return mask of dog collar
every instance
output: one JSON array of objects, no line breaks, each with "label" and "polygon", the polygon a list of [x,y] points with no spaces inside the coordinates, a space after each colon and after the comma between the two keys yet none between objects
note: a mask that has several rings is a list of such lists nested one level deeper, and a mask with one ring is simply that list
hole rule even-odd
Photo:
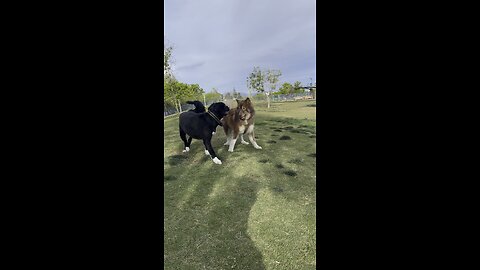
[{"label": "dog collar", "polygon": [[208,114],[213,117],[220,126],[223,126],[219,119],[212,113],[209,111],[207,111]]}]

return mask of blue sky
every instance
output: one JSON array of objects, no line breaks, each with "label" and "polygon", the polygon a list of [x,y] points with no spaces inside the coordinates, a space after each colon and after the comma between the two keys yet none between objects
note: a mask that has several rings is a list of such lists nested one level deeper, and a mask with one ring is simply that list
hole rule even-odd
[{"label": "blue sky", "polygon": [[173,73],[179,81],[191,84],[197,82],[207,93],[214,87],[223,93],[234,89],[247,94],[246,79],[255,66],[259,66],[264,69],[279,69],[283,72],[279,83],[299,81],[309,85],[311,77],[314,83],[316,79],[316,0],[164,0],[164,34],[167,44],[173,46]]}]

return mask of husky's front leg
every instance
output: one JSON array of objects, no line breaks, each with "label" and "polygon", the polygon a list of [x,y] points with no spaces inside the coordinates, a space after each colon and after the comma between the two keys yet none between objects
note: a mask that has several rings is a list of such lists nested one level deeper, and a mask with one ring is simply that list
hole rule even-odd
[{"label": "husky's front leg", "polygon": [[252,133],[251,132],[248,136],[248,137],[250,141],[256,150],[257,149],[261,149],[263,148],[259,146],[254,139],[254,137]]},{"label": "husky's front leg", "polygon": [[254,136],[254,125],[251,125],[247,131],[248,135],[248,137],[250,141],[256,150],[257,149],[261,149],[263,148],[259,146],[256,142]]},{"label": "husky's front leg", "polygon": [[232,137],[229,143],[229,147],[228,151],[231,152],[233,152],[235,145],[236,142],[238,138],[238,134],[235,134],[233,131],[232,133]]},{"label": "husky's front leg", "polygon": [[244,140],[243,135],[243,134],[240,135],[241,141],[241,143],[247,145],[249,145],[249,143]]},{"label": "husky's front leg", "polygon": [[229,146],[230,144],[231,139],[231,135],[227,135],[227,140],[224,144],[224,145]]}]

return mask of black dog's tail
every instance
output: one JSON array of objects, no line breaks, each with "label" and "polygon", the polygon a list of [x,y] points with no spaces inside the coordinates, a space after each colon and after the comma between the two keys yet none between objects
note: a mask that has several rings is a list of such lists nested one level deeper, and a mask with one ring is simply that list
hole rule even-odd
[{"label": "black dog's tail", "polygon": [[205,106],[199,101],[187,101],[187,104],[192,104],[196,107],[194,108],[196,109],[192,110],[198,113],[202,112],[206,112]]}]

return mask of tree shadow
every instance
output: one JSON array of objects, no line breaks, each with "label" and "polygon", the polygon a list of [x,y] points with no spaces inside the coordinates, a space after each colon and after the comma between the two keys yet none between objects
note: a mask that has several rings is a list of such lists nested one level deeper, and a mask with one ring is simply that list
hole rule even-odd
[{"label": "tree shadow", "polygon": [[[305,175],[299,168],[301,162],[317,163],[315,150],[309,148],[308,152],[294,151],[298,136],[302,136],[314,142],[315,138],[309,138],[316,130],[304,122],[289,119],[261,117],[255,135],[261,137],[260,143],[264,150],[257,151],[250,145],[246,146],[238,143],[233,154],[227,151],[228,147],[223,145],[226,138],[221,129],[217,129],[218,135],[214,135],[212,144],[217,154],[224,164],[216,165],[203,152],[203,144],[199,141],[194,141],[189,154],[181,155],[182,144],[180,140],[174,139],[170,142],[178,145],[178,154],[167,157],[165,163],[170,166],[165,170],[164,191],[165,197],[164,206],[164,269],[265,269],[265,261],[262,254],[247,232],[250,212],[257,199],[257,194],[260,188],[267,188],[276,196],[280,196],[288,201],[310,202],[310,207],[315,204],[316,178],[302,179]],[[258,171],[251,172],[246,175],[235,171],[235,162],[242,162],[244,158],[254,159],[262,165]],[[281,173],[280,177],[270,177],[273,169]],[[292,140],[280,140],[280,137],[290,135]],[[301,265],[299,269],[310,269],[312,265]],[[257,176],[263,176],[266,181],[258,182]],[[291,130],[303,130],[305,134],[295,132]],[[277,143],[268,142],[274,138]],[[279,136],[271,137],[272,132]],[[288,155],[275,155],[280,152]],[[274,151],[267,152],[268,147]],[[273,132],[276,128],[281,132]],[[310,170],[316,170],[314,165]],[[270,256],[267,251],[266,256]]]},{"label": "tree shadow", "polygon": [[[180,170],[176,166],[166,170],[164,175],[169,175],[176,180],[169,182],[164,191],[165,198],[164,207],[164,269],[265,269],[262,255],[248,235],[247,230],[250,211],[256,200],[258,189],[258,183],[253,179],[247,177],[240,179],[209,177],[213,174],[228,175],[228,171],[210,161],[206,156],[201,168],[195,166],[195,179],[186,176],[188,168]],[[188,159],[186,163],[177,165],[184,167],[188,166]]]}]

